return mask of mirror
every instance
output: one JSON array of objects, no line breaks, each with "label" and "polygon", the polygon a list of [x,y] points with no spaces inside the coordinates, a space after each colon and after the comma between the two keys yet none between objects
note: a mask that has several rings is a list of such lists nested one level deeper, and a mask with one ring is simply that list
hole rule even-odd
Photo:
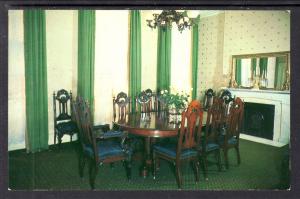
[{"label": "mirror", "polygon": [[232,58],[231,76],[230,83],[229,87],[238,88],[256,89],[277,90],[289,90],[290,86],[290,65],[289,67],[290,53],[288,52],[278,52],[276,53],[248,54],[249,55],[233,55]]}]

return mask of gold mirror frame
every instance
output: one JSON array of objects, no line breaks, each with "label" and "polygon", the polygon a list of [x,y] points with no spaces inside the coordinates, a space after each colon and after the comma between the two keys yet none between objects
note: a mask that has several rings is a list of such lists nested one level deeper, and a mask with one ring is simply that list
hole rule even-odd
[{"label": "gold mirror frame", "polygon": [[287,65],[285,73],[285,81],[281,89],[280,90],[290,90],[290,52],[288,51],[284,51],[282,52],[263,53],[253,54],[248,54],[236,55],[232,55],[231,62],[231,70],[230,75],[229,88],[241,88],[250,89],[254,88],[256,89],[260,89],[267,90],[265,89],[272,90],[278,90],[278,89],[267,88],[263,88],[257,85],[251,88],[239,87],[235,79],[236,63],[236,59],[247,58],[255,58],[268,57],[272,57],[285,56]]}]

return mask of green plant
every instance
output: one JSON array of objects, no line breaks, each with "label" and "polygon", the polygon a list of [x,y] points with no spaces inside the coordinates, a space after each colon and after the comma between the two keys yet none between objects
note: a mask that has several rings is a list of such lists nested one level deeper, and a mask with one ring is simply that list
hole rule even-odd
[{"label": "green plant", "polygon": [[186,108],[188,104],[188,100],[189,96],[188,94],[183,92],[179,93],[178,92],[174,94],[169,92],[168,90],[163,90],[160,92],[160,96],[163,100],[168,106],[169,110],[175,109],[177,112],[182,109],[184,109]]}]

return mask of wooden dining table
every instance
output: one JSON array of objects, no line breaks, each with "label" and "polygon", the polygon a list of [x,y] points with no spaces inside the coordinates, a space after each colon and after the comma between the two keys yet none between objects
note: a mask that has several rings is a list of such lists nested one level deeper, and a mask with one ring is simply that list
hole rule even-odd
[{"label": "wooden dining table", "polygon": [[[126,131],[131,134],[138,136],[143,137],[145,141],[144,152],[144,159],[141,173],[143,177],[147,177],[152,166],[151,149],[151,139],[156,138],[162,138],[175,137],[178,135],[180,126],[180,121],[176,122],[171,122],[168,113],[164,112],[151,112],[149,113],[133,113],[127,114],[125,118],[112,122],[116,125],[122,130]],[[204,112],[203,117],[203,125],[206,121],[206,112]]]}]

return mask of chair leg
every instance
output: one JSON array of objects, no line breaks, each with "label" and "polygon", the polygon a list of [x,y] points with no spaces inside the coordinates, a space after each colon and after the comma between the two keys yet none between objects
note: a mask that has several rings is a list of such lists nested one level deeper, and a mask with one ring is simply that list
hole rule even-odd
[{"label": "chair leg", "polygon": [[59,149],[61,146],[62,140],[62,136],[58,135],[58,143]]},{"label": "chair leg", "polygon": [[228,149],[226,148],[223,149],[224,154],[225,164],[226,169],[230,168],[229,167],[228,156]]},{"label": "chair leg", "polygon": [[72,136],[74,135],[70,135],[70,141],[72,144]]},{"label": "chair leg", "polygon": [[94,190],[95,186],[95,181],[98,171],[98,167],[95,162],[95,160],[91,159],[90,158],[89,173],[89,178],[91,189]]},{"label": "chair leg", "polygon": [[195,181],[198,182],[199,182],[199,174],[198,161],[197,160],[193,160],[191,163],[192,168],[194,171],[195,177]]},{"label": "chair leg", "polygon": [[110,163],[110,168],[113,169],[114,169],[114,163]]},{"label": "chair leg", "polygon": [[237,155],[237,162],[239,166],[241,161],[240,158],[239,146],[235,146],[235,148]]},{"label": "chair leg", "polygon": [[86,159],[87,158],[83,155],[80,155],[79,158],[79,174],[81,178],[83,178],[84,170]]},{"label": "chair leg", "polygon": [[128,181],[132,180],[131,179],[131,166],[132,168],[131,164],[131,160],[127,160],[125,161],[126,173]]},{"label": "chair leg", "polygon": [[156,154],[154,151],[152,155],[153,167],[153,178],[155,181],[156,177],[157,165],[157,161]]},{"label": "chair leg", "polygon": [[207,163],[207,158],[205,153],[203,153],[202,157],[203,171],[205,180],[208,180],[207,173],[208,168]]},{"label": "chair leg", "polygon": [[221,171],[222,170],[221,159],[220,153],[220,149],[219,149],[215,151],[215,154],[217,161],[218,170]]},{"label": "chair leg", "polygon": [[181,173],[180,162],[176,162],[176,166],[175,164],[176,170],[176,179],[178,187],[180,190],[182,187],[182,178]]}]

